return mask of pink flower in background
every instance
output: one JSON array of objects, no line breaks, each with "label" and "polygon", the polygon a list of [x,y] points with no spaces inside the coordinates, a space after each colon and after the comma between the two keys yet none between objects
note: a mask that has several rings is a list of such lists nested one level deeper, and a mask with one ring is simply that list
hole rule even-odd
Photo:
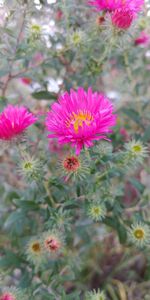
[{"label": "pink flower in background", "polygon": [[95,7],[98,11],[113,11],[117,9],[125,9],[132,10],[134,12],[139,12],[144,4],[144,0],[93,0],[89,1],[89,3],[90,5]]},{"label": "pink flower in background", "polygon": [[59,143],[63,144],[67,143],[71,143],[72,147],[76,147],[76,154],[79,154],[81,150],[84,146],[89,147],[93,146],[93,141],[103,139],[107,139],[107,134],[112,131],[109,129],[116,124],[116,115],[113,115],[113,106],[109,99],[102,94],[96,92],[92,92],[90,87],[87,92],[82,88],[79,88],[77,91],[71,90],[70,93],[66,92],[59,98],[58,102],[56,102],[52,105],[51,110],[47,115],[46,124],[47,130],[52,133],[47,136],[50,138],[58,138]]},{"label": "pink flower in background", "polygon": [[22,83],[23,83],[27,85],[31,84],[32,81],[33,80],[27,77],[22,77],[21,79]]},{"label": "pink flower in background", "polygon": [[31,125],[37,121],[37,117],[36,117],[31,113],[23,106],[20,106],[8,105],[0,115],[0,139],[5,140],[10,140],[18,135],[22,133]]},{"label": "pink flower in background", "polygon": [[112,24],[116,27],[120,29],[128,29],[131,25],[135,15],[131,10],[125,9],[118,9],[111,13]]},{"label": "pink flower in background", "polygon": [[16,299],[12,294],[8,293],[4,293],[1,297],[0,295],[0,300],[16,300]]},{"label": "pink flower in background", "polygon": [[135,45],[141,45],[148,46],[150,43],[150,35],[143,31],[142,31],[139,36],[139,37],[135,39]]},{"label": "pink flower in background", "polygon": [[63,11],[61,9],[57,9],[55,16],[56,21],[58,21],[58,22],[62,20],[63,16]]},{"label": "pink flower in background", "polygon": [[126,142],[130,137],[127,131],[124,127],[121,127],[119,131],[120,135],[122,135],[122,136]]}]

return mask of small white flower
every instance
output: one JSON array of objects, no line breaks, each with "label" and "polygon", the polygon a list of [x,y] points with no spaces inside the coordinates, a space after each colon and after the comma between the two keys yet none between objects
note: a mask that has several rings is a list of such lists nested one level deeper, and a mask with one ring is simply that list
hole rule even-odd
[{"label": "small white flower", "polygon": [[150,230],[149,226],[141,222],[137,223],[135,223],[131,225],[131,227],[128,231],[128,238],[131,243],[136,244],[134,245],[140,248],[141,248],[145,246],[150,243]]}]

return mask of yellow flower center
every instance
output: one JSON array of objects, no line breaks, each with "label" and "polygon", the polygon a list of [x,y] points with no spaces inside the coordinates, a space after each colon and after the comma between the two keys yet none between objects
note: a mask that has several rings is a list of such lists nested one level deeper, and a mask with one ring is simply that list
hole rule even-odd
[{"label": "yellow flower center", "polygon": [[74,33],[73,36],[73,40],[74,44],[79,44],[81,41],[81,37],[79,33]]},{"label": "yellow flower center", "polygon": [[140,229],[136,229],[134,232],[134,234],[135,238],[139,239],[143,239],[144,237],[144,231],[143,230],[139,228]]},{"label": "yellow flower center", "polygon": [[41,27],[37,24],[33,24],[31,27],[32,31],[40,33],[41,29]]},{"label": "yellow flower center", "polygon": [[93,207],[93,214],[98,215],[102,212],[101,211],[99,207]]},{"label": "yellow flower center", "polygon": [[32,168],[32,163],[30,162],[26,162],[24,165],[24,169],[31,170]]},{"label": "yellow flower center", "polygon": [[138,152],[138,153],[142,151],[142,149],[141,145],[134,145],[132,148],[132,149],[134,152]]},{"label": "yellow flower center", "polygon": [[67,121],[67,127],[70,127],[70,125],[73,125],[75,132],[78,133],[80,127],[83,127],[83,124],[87,124],[85,125],[90,126],[91,122],[93,119],[93,118],[89,112],[87,111],[79,111],[77,114],[73,112],[71,117],[69,121]]},{"label": "yellow flower center", "polygon": [[39,242],[35,242],[34,244],[33,242],[32,249],[35,253],[36,251],[36,253],[41,251],[41,248]]}]

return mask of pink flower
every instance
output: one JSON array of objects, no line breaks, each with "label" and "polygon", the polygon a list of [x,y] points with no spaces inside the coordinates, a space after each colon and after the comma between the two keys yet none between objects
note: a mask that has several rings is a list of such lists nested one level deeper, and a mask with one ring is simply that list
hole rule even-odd
[{"label": "pink flower", "polygon": [[31,113],[23,106],[20,106],[8,105],[0,115],[0,139],[3,140],[10,140],[18,135],[22,133],[31,125],[37,121],[37,118]]},{"label": "pink flower", "polygon": [[16,300],[16,299],[12,294],[8,293],[4,293],[1,297],[0,295],[0,300]]},{"label": "pink flower", "polygon": [[25,85],[29,85],[32,81],[33,80],[27,77],[22,77],[21,79],[22,83],[27,84]]},{"label": "pink flower", "polygon": [[150,44],[150,34],[149,36],[146,32],[142,31],[139,36],[139,37],[135,39],[135,45],[142,45],[146,46]]},{"label": "pink flower", "polygon": [[57,21],[61,21],[63,17],[63,13],[61,9],[58,9],[56,12],[55,16],[56,20]]},{"label": "pink flower", "polygon": [[130,27],[135,16],[135,15],[132,10],[124,9],[118,9],[111,13],[112,24],[116,27],[120,29],[128,29]]},{"label": "pink flower", "polygon": [[117,9],[125,9],[132,10],[134,12],[139,12],[144,4],[144,0],[90,0],[89,3],[90,5],[95,7],[98,11],[113,11]]},{"label": "pink flower", "polygon": [[95,92],[93,93],[90,87],[87,92],[82,88],[79,88],[78,91],[71,90],[70,93],[66,92],[59,98],[58,103],[53,103],[51,111],[47,115],[46,124],[47,130],[53,132],[47,137],[52,138],[58,138],[59,143],[63,144],[66,143],[71,143],[71,145],[76,147],[76,154],[79,154],[81,150],[84,146],[89,147],[93,146],[93,141],[101,139],[107,139],[107,134],[112,131],[110,129],[116,122],[116,117],[113,113],[113,107],[111,102],[102,94]]}]

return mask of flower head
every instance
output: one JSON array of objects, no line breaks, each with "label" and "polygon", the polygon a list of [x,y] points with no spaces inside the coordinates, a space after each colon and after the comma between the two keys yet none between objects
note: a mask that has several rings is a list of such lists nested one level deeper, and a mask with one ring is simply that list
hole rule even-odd
[{"label": "flower head", "polygon": [[30,34],[32,39],[34,40],[35,38],[35,40],[39,38],[40,38],[42,30],[41,26],[39,24],[35,23],[33,23],[30,28]]},{"label": "flower head", "polygon": [[63,166],[66,171],[69,172],[77,172],[77,170],[78,170],[80,166],[80,162],[78,158],[79,157],[73,156],[68,156],[64,159],[63,164]]},{"label": "flower head", "polygon": [[76,47],[80,46],[83,42],[84,38],[84,34],[81,30],[77,30],[73,32],[72,31],[69,37],[69,41],[70,45],[72,45]]},{"label": "flower head", "polygon": [[130,229],[128,231],[128,235],[129,241],[133,243],[136,246],[140,248],[141,248],[145,246],[150,243],[150,230],[149,226],[141,222],[133,224],[132,224]]},{"label": "flower head", "polygon": [[28,154],[29,153],[23,153],[23,156],[20,161],[18,169],[19,173],[20,173],[28,180],[37,180],[42,177],[43,173],[42,166],[41,162],[37,159],[36,159]]},{"label": "flower head", "polygon": [[61,144],[70,143],[76,147],[76,154],[79,154],[81,150],[84,146],[89,147],[93,146],[93,141],[103,139],[107,139],[107,134],[112,131],[110,129],[116,122],[116,117],[113,113],[113,107],[111,102],[102,94],[96,93],[98,92],[93,93],[91,88],[89,88],[87,93],[83,88],[79,88],[77,92],[73,90],[70,91],[70,94],[66,92],[59,98],[59,102],[52,105],[52,110],[48,113],[46,123],[47,129],[52,132],[48,137],[53,138],[57,138]]},{"label": "flower head", "polygon": [[61,162],[61,168],[63,171],[63,175],[67,176],[67,179],[71,177],[77,178],[82,179],[89,173],[88,161],[87,163],[86,160],[80,157],[80,159],[78,156],[69,154],[65,157],[64,158]]},{"label": "flower head", "polygon": [[26,252],[27,257],[29,261],[36,265],[40,265],[44,260],[44,254],[41,240],[40,240],[36,238],[32,238],[28,243],[27,245]]},{"label": "flower head", "polygon": [[103,291],[101,291],[98,289],[97,291],[93,290],[93,291],[87,293],[85,299],[86,300],[106,300],[106,297]]},{"label": "flower head", "polygon": [[88,212],[87,212],[89,217],[94,221],[100,221],[105,218],[106,214],[106,209],[105,205],[97,202],[92,201],[89,206],[88,208]]},{"label": "flower head", "polygon": [[138,141],[133,140],[125,144],[125,148],[127,152],[127,154],[131,160],[135,160],[140,163],[142,162],[144,158],[148,156],[148,149],[142,142],[137,140]]},{"label": "flower head", "polygon": [[64,242],[63,241],[62,237],[61,237],[59,232],[55,230],[50,231],[50,230],[46,232],[43,235],[43,246],[45,250],[48,254],[54,255],[59,254],[62,250]]},{"label": "flower head", "polygon": [[0,115],[0,139],[3,140],[10,140],[15,137],[22,134],[28,127],[37,121],[37,118],[31,113],[23,106],[20,106],[8,105]]},{"label": "flower head", "polygon": [[144,3],[144,0],[92,0],[88,2],[90,5],[95,7],[98,11],[113,11],[117,9],[125,9],[132,10],[134,12],[139,12],[141,10]]},{"label": "flower head", "polygon": [[124,30],[128,29],[131,25],[134,18],[134,14],[132,10],[124,9],[118,9],[113,12],[112,12],[111,16],[112,22],[113,25],[118,28]]}]

